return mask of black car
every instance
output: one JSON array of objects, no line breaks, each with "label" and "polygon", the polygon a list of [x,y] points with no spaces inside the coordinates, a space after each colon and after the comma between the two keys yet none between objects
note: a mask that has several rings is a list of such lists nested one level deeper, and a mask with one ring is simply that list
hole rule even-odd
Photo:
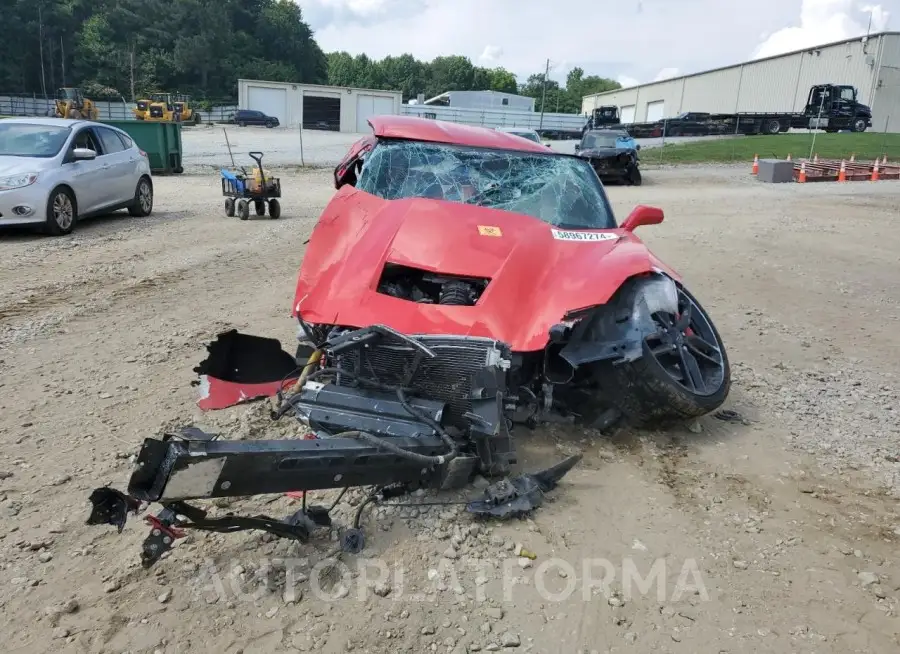
[{"label": "black car", "polygon": [[576,155],[588,159],[603,183],[615,181],[637,186],[641,184],[642,180],[639,165],[638,151],[640,147],[626,131],[619,129],[595,130],[588,131],[584,134],[580,143],[575,146]]},{"label": "black car", "polygon": [[252,110],[239,110],[230,116],[228,122],[232,124],[236,124],[242,127],[250,125],[264,126],[268,128],[273,128],[280,125],[278,117],[269,116],[260,111]]}]

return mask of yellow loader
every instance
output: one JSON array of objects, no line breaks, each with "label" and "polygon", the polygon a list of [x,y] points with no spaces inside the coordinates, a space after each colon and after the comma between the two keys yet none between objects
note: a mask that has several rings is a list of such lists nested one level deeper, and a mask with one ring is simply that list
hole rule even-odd
[{"label": "yellow loader", "polygon": [[96,120],[99,118],[99,110],[93,101],[84,97],[80,88],[58,88],[55,106],[56,116],[62,118]]},{"label": "yellow loader", "polygon": [[190,105],[190,96],[180,94],[162,93],[151,93],[148,99],[141,99],[137,101],[136,106],[133,112],[136,119],[141,120],[159,122],[183,122],[198,124],[201,120],[199,113],[193,110]]}]

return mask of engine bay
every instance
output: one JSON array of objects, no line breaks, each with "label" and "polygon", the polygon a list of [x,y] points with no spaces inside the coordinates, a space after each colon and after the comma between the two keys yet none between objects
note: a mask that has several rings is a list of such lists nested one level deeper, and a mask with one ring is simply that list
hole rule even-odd
[{"label": "engine bay", "polygon": [[475,306],[491,281],[487,278],[467,277],[435,273],[398,264],[388,263],[384,267],[377,289],[378,293],[418,303],[463,306]]}]

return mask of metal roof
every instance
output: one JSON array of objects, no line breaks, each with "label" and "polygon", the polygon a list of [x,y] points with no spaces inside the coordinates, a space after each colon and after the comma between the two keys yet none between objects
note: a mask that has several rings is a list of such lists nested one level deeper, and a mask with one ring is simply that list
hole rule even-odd
[{"label": "metal roof", "polygon": [[586,95],[581,99],[600,97],[624,91],[690,78],[704,75],[715,72],[736,68],[747,65],[759,63],[791,56],[800,53],[813,51],[858,41],[864,38],[872,39],[885,36],[900,36],[900,32],[893,31],[880,32],[798,49],[780,54],[714,68],[702,71],[656,81],[647,82],[600,93]]},{"label": "metal roof", "polygon": [[506,132],[480,127],[403,115],[383,115],[370,118],[368,122],[377,137],[413,140],[508,150],[538,152],[544,154],[550,152],[547,147]]}]

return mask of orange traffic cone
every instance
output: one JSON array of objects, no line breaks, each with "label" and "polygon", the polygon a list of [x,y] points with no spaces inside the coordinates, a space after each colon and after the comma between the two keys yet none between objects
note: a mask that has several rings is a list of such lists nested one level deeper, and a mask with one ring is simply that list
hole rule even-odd
[{"label": "orange traffic cone", "polygon": [[790,153],[788,153],[786,160],[788,161],[792,161],[792,158]]},{"label": "orange traffic cone", "polygon": [[805,161],[801,162],[799,174],[797,181],[799,183],[805,183],[807,180]]},{"label": "orange traffic cone", "polygon": [[873,167],[871,178],[871,181],[878,181],[879,179],[879,163],[877,159],[876,160]]},{"label": "orange traffic cone", "polygon": [[757,175],[758,173],[758,156],[759,155],[755,154],[752,166],[751,174],[753,175]]},{"label": "orange traffic cone", "polygon": [[846,167],[845,162],[842,158],[838,178],[838,182],[847,182],[846,175]]}]

